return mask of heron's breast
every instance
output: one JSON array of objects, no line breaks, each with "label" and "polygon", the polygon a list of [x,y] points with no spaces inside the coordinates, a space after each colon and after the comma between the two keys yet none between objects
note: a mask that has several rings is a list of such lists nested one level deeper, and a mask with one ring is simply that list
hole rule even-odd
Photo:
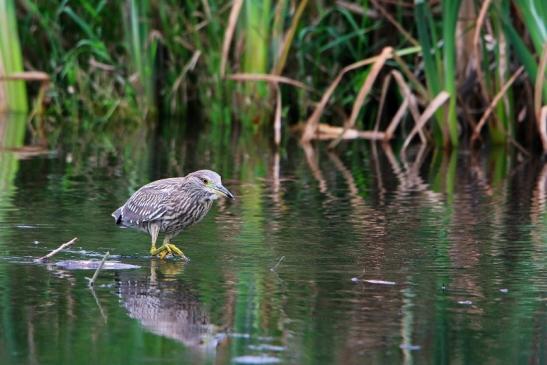
[{"label": "heron's breast", "polygon": [[179,206],[179,209],[163,219],[162,230],[174,231],[172,230],[181,230],[200,221],[208,212],[212,205],[212,200],[200,200],[192,204]]}]

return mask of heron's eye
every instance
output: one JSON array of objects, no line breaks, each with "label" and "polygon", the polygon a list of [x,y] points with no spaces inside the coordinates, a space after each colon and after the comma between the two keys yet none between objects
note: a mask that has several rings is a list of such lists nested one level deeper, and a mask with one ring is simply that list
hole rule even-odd
[{"label": "heron's eye", "polygon": [[205,178],[202,178],[202,182],[205,184],[209,183],[207,182],[209,181]]}]

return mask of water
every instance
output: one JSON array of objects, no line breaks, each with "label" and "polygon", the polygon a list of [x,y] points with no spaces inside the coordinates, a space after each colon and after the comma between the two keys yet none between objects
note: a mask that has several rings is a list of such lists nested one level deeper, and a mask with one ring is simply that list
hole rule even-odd
[{"label": "water", "polygon": [[[414,149],[406,157],[364,142],[347,143],[337,154],[291,146],[281,156],[250,145],[220,146],[202,141],[184,143],[177,140],[173,143],[134,143],[117,150],[89,147],[74,151],[59,151],[29,158],[18,150],[1,152],[0,233],[0,364],[391,364],[463,363],[536,364],[546,363],[547,237],[545,208],[547,169],[540,161],[505,159],[505,151],[447,154]],[[218,202],[204,221],[175,240],[192,260],[187,264],[177,260],[162,261],[148,257],[149,239],[145,234],[117,228],[109,214],[140,185],[157,178],[180,174],[200,168],[213,168],[222,174],[226,186],[238,196],[234,202]],[[141,266],[132,270],[104,270],[92,291],[84,278],[94,273],[88,270],[67,270],[54,264],[63,260],[99,260],[107,250],[120,262]],[[31,262],[74,237],[80,237],[74,246],[45,265]]]}]

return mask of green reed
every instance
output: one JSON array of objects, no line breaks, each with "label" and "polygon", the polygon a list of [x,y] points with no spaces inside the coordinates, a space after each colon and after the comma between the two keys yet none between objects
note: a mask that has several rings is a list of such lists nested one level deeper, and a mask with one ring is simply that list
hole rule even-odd
[{"label": "green reed", "polygon": [[[543,1],[537,0],[530,0],[528,1],[515,1],[514,3],[522,16],[522,21],[525,25],[526,29],[529,34],[532,41],[532,51],[526,44],[523,38],[518,32],[513,23],[508,11],[502,11],[503,22],[505,33],[509,41],[515,49],[515,54],[523,65],[532,82],[534,82],[539,77],[545,78],[545,75],[538,75],[538,63],[537,56],[541,56],[543,47],[547,42],[547,29],[546,25],[547,17],[547,7]],[[543,102],[547,104],[547,82],[543,87]],[[508,0],[502,2],[507,6]]]},{"label": "green reed", "polygon": [[447,122],[450,139],[450,143],[454,146],[458,146],[458,124],[456,112],[456,49],[455,44],[456,32],[456,28],[461,0],[444,0],[442,3],[442,29],[444,44],[443,50],[444,80],[445,89],[449,92],[451,96],[448,108]]},{"label": "green reed", "polygon": [[456,49],[455,45],[456,27],[461,0],[442,1],[442,16],[440,24],[443,43],[442,52],[438,49],[437,34],[439,23],[435,23],[432,18],[431,10],[424,0],[417,0],[415,6],[416,22],[419,40],[422,50],[426,78],[430,98],[434,97],[443,90],[447,91],[451,97],[447,108],[443,112],[436,112],[438,130],[435,134],[437,144],[457,146],[459,142],[458,137],[458,124],[456,110],[457,95],[456,90]]},{"label": "green reed", "polygon": [[136,88],[139,95],[141,109],[148,111],[154,110],[155,106],[154,71],[154,61],[156,56],[157,46],[157,39],[151,34],[150,23],[150,4],[148,0],[127,0],[124,9],[124,15],[125,22],[124,26],[126,41],[130,63],[130,72],[135,72],[138,77]]},{"label": "green reed", "polygon": [[[23,71],[23,59],[19,40],[15,10],[15,2],[12,0],[0,0],[0,76]],[[5,102],[5,106],[0,105],[0,111],[4,108],[10,111],[25,112],[28,110],[28,106],[26,90],[24,81],[0,81],[0,88],[4,89],[6,98]]]},{"label": "green reed", "polygon": [[[282,75],[305,83],[315,91],[311,92],[286,86],[281,87],[284,112],[290,109],[291,123],[307,119],[322,94],[345,66],[376,55],[387,45],[399,50],[420,44],[422,57],[405,58],[406,66],[389,60],[380,75],[358,118],[357,126],[366,130],[373,125],[383,78],[394,68],[404,69],[406,81],[420,99],[419,112],[443,90],[450,94],[450,100],[433,114],[435,121],[426,126],[437,146],[457,146],[470,137],[480,116],[521,64],[525,68],[528,86],[520,79],[503,95],[481,132],[497,143],[506,143],[511,137],[535,135],[519,132],[522,128],[536,129],[534,122],[519,124],[515,122],[526,89],[544,75],[537,75],[543,45],[546,41],[545,6],[541,0],[492,2],[480,31],[477,81],[461,96],[459,90],[467,82],[466,75],[460,75],[459,47],[473,47],[468,43],[461,44],[457,30],[461,20],[459,11],[462,4],[470,5],[469,0],[444,0],[438,3],[417,0],[412,6],[368,0],[350,2],[260,1],[244,0],[227,57],[226,75],[237,73],[254,73]],[[261,83],[240,84],[225,80],[219,73],[223,41],[232,4],[217,0],[180,2],[173,0],[154,2],[147,0],[127,0],[123,3],[85,0],[74,2],[23,0],[10,13],[16,14],[26,62],[34,69],[46,71],[51,75],[54,86],[50,93],[49,114],[71,116],[63,122],[54,123],[51,130],[59,130],[68,124],[76,130],[110,129],[119,130],[140,124],[144,112],[155,109],[164,114],[182,114],[179,124],[195,123],[194,118],[184,118],[188,105],[195,102],[208,123],[220,128],[217,132],[225,138],[224,130],[239,122],[249,131],[260,134],[271,129],[255,127],[270,125],[274,103],[269,87]],[[340,126],[351,111],[368,70],[360,69],[343,80],[332,94],[321,121]],[[398,86],[389,86],[385,95],[391,102],[400,103]],[[1,38],[18,38],[12,27],[2,32]],[[543,84],[543,105],[547,99],[547,83]],[[473,2],[477,17],[481,2]],[[125,21],[114,23],[110,20],[120,17]],[[15,2],[2,0],[3,7]],[[0,27],[7,27],[8,22],[1,22]]]},{"label": "green reed", "polygon": [[268,71],[268,58],[270,29],[271,5],[270,0],[262,1],[245,1],[244,6],[245,19],[244,26],[241,30],[244,34],[245,38],[245,50],[243,62],[243,71],[253,73],[264,73]]},{"label": "green reed", "polygon": [[[244,18],[238,33],[238,38],[243,39],[244,47],[242,58],[242,71],[248,73],[256,73],[260,74],[269,73],[271,64],[270,55],[270,45],[272,9],[270,0],[264,1],[245,1],[243,7],[243,14]],[[268,108],[263,106],[251,107],[250,113],[241,119],[248,128],[266,123],[268,116],[266,112]],[[265,84],[244,84],[243,94],[250,96],[256,101],[264,100],[269,92]]]}]

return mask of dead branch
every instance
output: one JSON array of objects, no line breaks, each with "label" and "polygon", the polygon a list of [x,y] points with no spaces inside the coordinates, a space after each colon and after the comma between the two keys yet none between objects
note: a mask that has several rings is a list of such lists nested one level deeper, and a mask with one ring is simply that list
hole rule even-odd
[{"label": "dead branch", "polygon": [[34,262],[44,262],[59,252],[70,246],[79,239],[76,237],[71,240],[63,244],[56,249],[44,256],[34,260]]}]

